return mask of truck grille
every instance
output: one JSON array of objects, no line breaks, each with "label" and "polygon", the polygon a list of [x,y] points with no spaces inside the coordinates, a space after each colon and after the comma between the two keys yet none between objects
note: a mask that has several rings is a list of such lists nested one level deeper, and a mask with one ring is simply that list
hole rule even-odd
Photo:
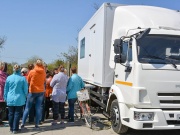
[{"label": "truck grille", "polygon": [[160,100],[161,105],[162,103],[167,104],[180,104],[180,101],[178,100]]},{"label": "truck grille", "polygon": [[167,120],[167,124],[169,125],[173,125],[178,126],[180,125],[180,121],[174,120]]},{"label": "truck grille", "polygon": [[180,105],[180,93],[158,93],[158,96],[160,104],[175,104],[173,105],[177,104],[175,105]]},{"label": "truck grille", "polygon": [[180,96],[180,93],[158,93],[158,96]]}]

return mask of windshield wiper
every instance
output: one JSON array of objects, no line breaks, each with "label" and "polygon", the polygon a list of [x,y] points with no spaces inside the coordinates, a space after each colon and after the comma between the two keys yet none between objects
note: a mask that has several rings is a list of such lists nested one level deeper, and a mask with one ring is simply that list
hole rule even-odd
[{"label": "windshield wiper", "polygon": [[180,56],[174,56],[170,55],[169,57],[169,55],[165,55],[165,57],[171,59],[176,60],[180,60]]},{"label": "windshield wiper", "polygon": [[168,62],[173,65],[174,68],[177,68],[176,64],[169,60],[169,57],[166,56],[165,58],[160,57],[152,55],[142,55],[150,58],[158,59],[163,60],[169,61]]}]

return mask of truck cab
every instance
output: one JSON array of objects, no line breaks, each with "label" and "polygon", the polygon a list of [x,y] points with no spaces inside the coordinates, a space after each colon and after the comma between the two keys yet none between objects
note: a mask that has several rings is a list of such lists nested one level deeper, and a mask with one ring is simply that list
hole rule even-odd
[{"label": "truck cab", "polygon": [[[114,130],[118,133],[121,133],[127,130],[126,126],[136,129],[180,129],[180,77],[180,17],[178,12],[162,8],[145,6],[126,6],[124,7],[117,7],[115,12],[112,37],[110,65],[114,70],[114,83],[109,92],[109,106],[107,109],[110,113]],[[123,18],[123,23],[119,20]],[[114,105],[114,101],[116,101],[116,105]]]}]

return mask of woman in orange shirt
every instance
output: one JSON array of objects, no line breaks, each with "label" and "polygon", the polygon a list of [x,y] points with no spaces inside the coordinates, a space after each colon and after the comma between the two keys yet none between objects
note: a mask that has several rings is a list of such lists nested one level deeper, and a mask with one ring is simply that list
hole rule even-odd
[{"label": "woman in orange shirt", "polygon": [[44,62],[40,59],[39,58],[36,62],[36,64],[33,70],[30,71],[28,75],[28,79],[29,88],[29,92],[26,103],[26,107],[24,111],[22,120],[21,129],[23,129],[28,115],[33,103],[35,102],[36,119],[35,122],[35,129],[39,129],[39,123],[42,116],[42,110],[41,105],[43,101],[45,86],[44,86],[46,79],[46,75],[43,63]]},{"label": "woman in orange shirt", "polygon": [[48,72],[46,75],[46,85],[45,100],[45,110],[46,120],[49,116],[49,109],[52,105],[51,106],[52,102],[50,101],[50,97],[52,93],[53,88],[50,86],[50,83],[53,77],[53,73],[52,72]]}]

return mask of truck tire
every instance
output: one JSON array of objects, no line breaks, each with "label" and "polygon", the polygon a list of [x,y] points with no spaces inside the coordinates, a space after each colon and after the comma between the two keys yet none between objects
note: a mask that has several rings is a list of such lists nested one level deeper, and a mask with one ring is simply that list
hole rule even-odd
[{"label": "truck tire", "polygon": [[120,115],[120,111],[117,99],[113,100],[113,101],[111,105],[110,112],[110,116],[112,128],[114,131],[115,132],[119,134],[122,133],[126,133],[128,131],[128,127],[122,124]]}]

